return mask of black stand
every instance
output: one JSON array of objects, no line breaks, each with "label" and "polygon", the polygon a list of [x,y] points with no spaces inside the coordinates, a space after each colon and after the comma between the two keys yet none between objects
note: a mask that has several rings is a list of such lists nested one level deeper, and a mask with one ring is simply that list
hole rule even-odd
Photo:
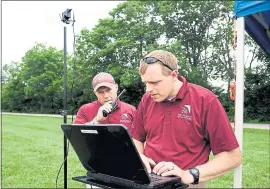
[{"label": "black stand", "polygon": [[[66,73],[67,67],[66,58],[67,54],[66,39],[66,26],[64,26],[64,87],[64,93],[63,104],[64,108],[61,112],[61,114],[63,117],[64,124],[68,123],[67,122],[67,78]],[[67,189],[67,151],[67,139],[65,135],[64,136],[64,145],[63,143],[64,149],[64,188]],[[63,12],[62,15],[61,21],[65,23],[65,24],[69,24],[71,21],[69,20],[71,16],[71,10],[73,9],[65,9],[67,10]]]},{"label": "black stand", "polygon": [[[63,119],[65,125],[67,122],[67,85],[66,71],[67,67],[66,62],[66,50],[67,52],[66,45],[66,27],[64,27],[64,102]],[[67,189],[67,154],[67,139],[65,135],[64,136],[64,188]]]}]

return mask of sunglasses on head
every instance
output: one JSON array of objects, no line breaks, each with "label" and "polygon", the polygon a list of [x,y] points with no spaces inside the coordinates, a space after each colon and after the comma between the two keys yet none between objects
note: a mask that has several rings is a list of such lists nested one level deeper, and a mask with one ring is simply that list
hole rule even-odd
[{"label": "sunglasses on head", "polygon": [[166,67],[172,71],[173,71],[173,69],[164,63],[160,60],[154,57],[146,57],[141,60],[147,64],[151,64],[155,63],[159,61],[161,64],[162,62],[162,65]]}]

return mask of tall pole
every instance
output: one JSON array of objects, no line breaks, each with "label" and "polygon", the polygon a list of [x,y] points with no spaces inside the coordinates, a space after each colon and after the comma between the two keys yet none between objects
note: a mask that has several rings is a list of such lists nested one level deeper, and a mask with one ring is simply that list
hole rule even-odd
[{"label": "tall pole", "polygon": [[[67,61],[67,48],[66,39],[67,29],[65,24],[64,27],[64,87],[64,93],[63,104],[63,108],[64,108],[61,113],[63,116],[63,121],[65,125],[67,122]],[[67,139],[65,135],[64,134],[64,139],[63,143],[64,149],[64,189],[67,189],[67,154]],[[68,24],[72,21],[70,19],[71,17],[71,10],[73,9],[66,9],[62,14],[61,21],[66,24]]]},{"label": "tall pole", "polygon": [[[66,30],[66,26],[64,26],[64,99],[63,97],[64,101],[63,100],[64,105],[63,120],[65,125],[67,122],[67,76],[66,72],[67,68],[66,57],[67,53],[66,40],[66,35],[67,31]],[[65,135],[64,136],[64,188],[67,189],[67,139]]]},{"label": "tall pole", "polygon": [[[237,57],[236,74],[236,88],[235,109],[235,134],[239,144],[240,149],[243,156],[243,124],[244,92],[244,59],[245,61],[244,53],[245,31],[244,25],[245,25],[244,21],[244,17],[239,17],[241,18],[237,18],[237,48],[236,50],[237,54],[236,59]],[[234,170],[234,188],[242,188],[242,164],[241,164],[236,168]]]}]

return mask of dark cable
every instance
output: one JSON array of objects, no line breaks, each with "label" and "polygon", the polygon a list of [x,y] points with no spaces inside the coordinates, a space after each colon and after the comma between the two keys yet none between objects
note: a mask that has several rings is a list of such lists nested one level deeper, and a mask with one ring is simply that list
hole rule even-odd
[{"label": "dark cable", "polygon": [[56,189],[57,189],[58,179],[60,172],[64,164],[64,163],[67,159],[69,151],[69,141],[71,140],[72,126],[70,129],[69,137],[66,138],[69,138],[67,145],[67,154],[65,158],[58,171],[56,179]]},{"label": "dark cable", "polygon": [[74,112],[75,102],[73,94],[74,80],[75,82],[74,78],[76,69],[76,63],[77,59],[76,52],[76,38],[74,24],[75,26],[75,15],[73,11],[73,21],[72,25],[73,29],[73,64],[72,75],[71,73],[72,77],[71,92],[71,98],[74,106],[71,113],[72,115],[71,123],[73,123]]},{"label": "dark cable", "polygon": [[57,189],[58,179],[60,172],[63,166],[65,161],[67,160],[69,149],[69,141],[67,144],[67,156],[65,158],[58,171],[56,179],[56,189]]}]

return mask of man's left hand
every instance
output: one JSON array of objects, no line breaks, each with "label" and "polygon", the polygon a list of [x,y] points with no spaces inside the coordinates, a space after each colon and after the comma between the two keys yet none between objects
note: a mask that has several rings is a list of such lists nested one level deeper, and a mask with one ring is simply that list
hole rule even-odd
[{"label": "man's left hand", "polygon": [[153,172],[158,175],[165,176],[176,176],[181,178],[182,182],[186,184],[190,184],[193,183],[194,179],[192,175],[189,172],[189,170],[183,171],[185,170],[180,169],[178,166],[171,162],[160,162],[153,168]]}]

